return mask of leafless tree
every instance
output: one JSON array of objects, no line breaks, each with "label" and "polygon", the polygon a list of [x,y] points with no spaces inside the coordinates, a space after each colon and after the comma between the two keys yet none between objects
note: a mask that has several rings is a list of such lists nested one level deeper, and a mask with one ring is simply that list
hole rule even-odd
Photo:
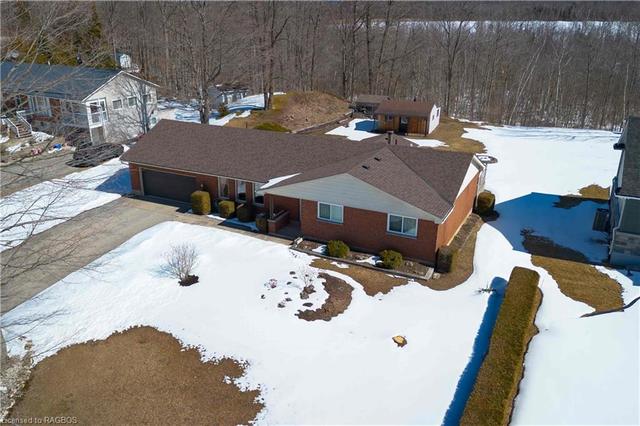
[{"label": "leafless tree", "polygon": [[165,262],[162,268],[165,273],[181,282],[186,281],[192,273],[198,262],[198,254],[197,250],[193,244],[186,243],[183,244],[171,246],[170,250],[164,256],[164,260]]}]

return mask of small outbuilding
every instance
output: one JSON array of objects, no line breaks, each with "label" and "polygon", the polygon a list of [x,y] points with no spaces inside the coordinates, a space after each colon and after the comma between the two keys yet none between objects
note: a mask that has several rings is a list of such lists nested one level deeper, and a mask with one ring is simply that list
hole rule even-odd
[{"label": "small outbuilding", "polygon": [[377,130],[386,132],[391,131],[401,134],[407,134],[428,135],[438,126],[440,118],[440,108],[431,102],[400,100],[385,100],[380,103],[374,112]]}]

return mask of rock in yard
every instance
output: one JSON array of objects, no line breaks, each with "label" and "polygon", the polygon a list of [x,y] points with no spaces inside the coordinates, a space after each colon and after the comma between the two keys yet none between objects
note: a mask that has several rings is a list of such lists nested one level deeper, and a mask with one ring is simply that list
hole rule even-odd
[{"label": "rock in yard", "polygon": [[284,300],[287,302],[289,302],[293,300],[289,297],[288,297]]},{"label": "rock in yard", "polygon": [[277,307],[279,308],[283,308],[285,307],[285,303],[286,302],[282,301],[278,303]]},{"label": "rock in yard", "polygon": [[300,298],[304,300],[308,299],[309,298],[309,294],[303,291],[300,294]]},{"label": "rock in yard", "polygon": [[261,299],[265,299],[265,295],[263,293],[261,296]]},{"label": "rock in yard", "polygon": [[314,286],[311,283],[303,288],[303,292],[306,292],[307,294],[311,294],[315,292]]},{"label": "rock in yard", "polygon": [[397,335],[399,336],[395,336],[391,339],[399,346],[397,347],[404,347],[407,343],[406,337],[402,336]]},{"label": "rock in yard", "polygon": [[313,303],[309,302],[307,302],[302,304],[304,305],[302,306],[309,307],[313,306]]}]

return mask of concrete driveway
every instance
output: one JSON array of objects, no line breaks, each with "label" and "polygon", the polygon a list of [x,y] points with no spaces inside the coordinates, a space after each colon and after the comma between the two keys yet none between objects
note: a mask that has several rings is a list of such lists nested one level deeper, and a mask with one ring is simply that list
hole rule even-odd
[{"label": "concrete driveway", "polygon": [[65,163],[72,159],[72,153],[68,151],[62,151],[62,152],[30,158],[26,158],[8,165],[2,165],[0,168],[0,196],[4,197],[15,192],[48,180],[60,178],[71,173],[82,171],[83,169],[69,166]]},{"label": "concrete driveway", "polygon": [[[43,232],[32,236],[19,246],[0,253],[2,272],[0,279],[0,311],[4,313],[39,293],[68,275],[84,267],[120,245],[136,234],[159,223],[171,220],[206,226],[219,226],[221,222],[207,217],[185,214],[178,205],[162,204],[157,202],[133,198],[123,197],[95,209],[89,210],[69,220]],[[288,240],[231,228],[223,225],[225,230],[285,244],[290,244]],[[99,274],[85,267],[86,274],[95,274],[96,279],[100,278]]]}]

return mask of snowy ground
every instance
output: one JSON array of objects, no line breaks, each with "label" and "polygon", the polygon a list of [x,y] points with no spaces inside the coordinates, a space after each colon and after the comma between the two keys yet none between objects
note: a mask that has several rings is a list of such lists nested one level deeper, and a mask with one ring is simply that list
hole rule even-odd
[{"label": "snowy ground", "polygon": [[[348,124],[348,126],[340,126],[326,133],[326,134],[344,136],[350,140],[359,141],[381,135],[378,133],[374,132],[375,126],[375,120],[369,119],[353,119]],[[428,139],[412,138],[406,137],[411,141],[423,147],[436,147],[446,145],[442,142],[434,139]]]},{"label": "snowy ground", "polygon": [[123,194],[130,192],[130,180],[127,166],[121,163],[119,159],[113,159],[101,165],[85,170],[67,175],[63,178],[43,182],[12,194],[0,199],[0,251],[13,247],[19,244],[31,235],[38,234],[87,210],[98,207],[118,198]]},{"label": "snowy ground", "polygon": [[[231,120],[235,118],[245,118],[249,116],[252,110],[264,108],[264,98],[262,94],[248,96],[235,102],[230,103],[227,107],[231,113],[223,117],[218,117],[217,111],[212,111],[209,121],[210,125],[224,126]],[[199,112],[195,101],[188,103],[166,100],[162,100],[158,102],[158,110],[157,115],[159,119],[167,119],[200,123]],[[284,92],[277,92],[273,95],[279,95],[284,94]]]},{"label": "snowy ground", "polygon": [[[353,300],[347,311],[329,322],[305,322],[293,316],[303,303],[297,296],[302,284],[288,273],[306,270],[311,259],[305,255],[294,255],[284,246],[214,228],[167,222],[141,233],[97,262],[104,268],[101,281],[76,272],[2,318],[10,353],[20,353],[23,342],[13,337],[21,334],[32,340],[41,358],[68,344],[107,337],[111,332],[142,323],[173,333],[186,344],[201,346],[204,358],[230,356],[250,362],[241,384],[251,388],[260,386],[266,407],[258,419],[267,424],[351,423],[440,424],[471,353],[473,341],[487,303],[487,296],[476,291],[489,285],[497,276],[506,280],[515,264],[539,270],[544,298],[536,320],[540,333],[533,338],[525,362],[525,375],[515,407],[513,422],[519,424],[638,423],[638,382],[640,303],[626,312],[579,319],[592,309],[563,295],[547,272],[531,265],[530,256],[522,248],[520,230],[526,227],[599,260],[605,252],[601,234],[591,231],[591,218],[598,205],[589,201],[569,210],[553,207],[558,195],[577,192],[579,188],[594,183],[607,187],[616,169],[619,153],[611,148],[618,136],[608,132],[491,126],[488,130],[468,129],[471,137],[483,142],[498,162],[489,166],[486,186],[496,194],[500,219],[483,226],[478,235],[473,274],[465,284],[441,293],[416,284],[397,287],[385,296],[368,297],[356,281],[332,271],[354,287]],[[195,244],[202,256],[196,271],[201,282],[185,289],[160,272],[162,255],[173,244],[189,241]],[[625,302],[640,294],[640,288],[616,271],[607,271],[623,285]],[[18,325],[20,321],[54,314],[40,326]],[[406,335],[409,344],[400,350],[391,341],[392,335]],[[327,295],[321,291],[310,298],[316,308]],[[286,297],[294,299],[283,309],[275,306]],[[274,277],[279,287],[270,290],[265,284]],[[640,274],[632,278],[640,284]]]}]

